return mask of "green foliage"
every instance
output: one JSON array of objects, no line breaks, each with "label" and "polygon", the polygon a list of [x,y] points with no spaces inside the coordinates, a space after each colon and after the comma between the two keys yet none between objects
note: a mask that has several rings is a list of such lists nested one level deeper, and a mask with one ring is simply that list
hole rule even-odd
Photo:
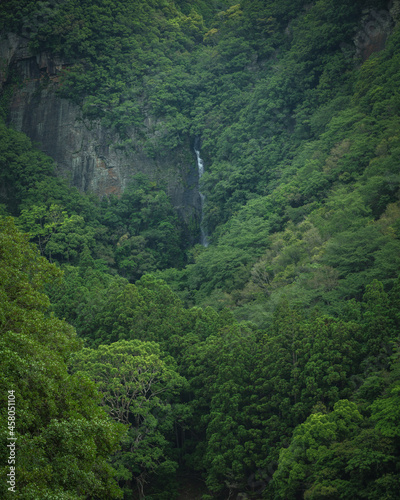
[{"label": "green foliage", "polygon": [[56,2],[46,2],[47,6],[43,9],[38,9],[38,2],[31,0],[24,0],[20,1],[14,0],[5,0],[2,4],[2,14],[0,24],[0,29],[3,33],[9,32],[16,32],[28,27],[34,26],[38,21],[45,22],[46,18],[42,18],[38,19],[38,11],[42,10],[41,14],[47,14],[46,17],[52,14],[52,12],[56,7]]},{"label": "green foliage", "polygon": [[[275,498],[293,498],[302,493],[304,499],[330,498],[396,498],[395,483],[398,478],[395,468],[395,442],[384,439],[385,434],[379,434],[371,428],[371,423],[359,413],[355,404],[342,399],[334,406],[334,411],[328,414],[314,413],[309,416],[305,423],[298,426],[295,430],[289,447],[281,451],[277,470],[273,478]],[[377,409],[380,404],[379,400],[371,406]],[[380,417],[373,415],[372,419],[376,420]]]},{"label": "green foliage", "polygon": [[169,267],[180,267],[183,263],[183,237],[181,225],[170,201],[164,191],[151,182],[145,176],[137,175],[120,198],[111,198],[100,217],[100,221],[106,227],[110,241],[114,247],[116,266],[121,275],[133,281],[148,272]]},{"label": "green foliage", "polygon": [[[253,462],[254,444],[257,434],[247,427],[245,405],[251,395],[250,374],[256,348],[254,332],[249,328],[234,323],[221,328],[218,334],[211,335],[204,342],[193,345],[187,354],[184,360],[194,397],[190,402],[193,412],[192,428],[198,433],[204,433],[204,441],[198,444],[193,459],[195,468],[205,468],[207,484],[212,491],[219,491],[223,489],[223,481],[225,477],[228,483],[245,482],[245,474]],[[228,488],[234,490],[235,486],[228,485]]]},{"label": "green foliage", "polygon": [[[133,135],[145,155],[171,154],[196,140],[207,167],[199,189],[205,194],[204,221],[209,233],[209,247],[194,246],[186,254],[188,237],[163,188],[142,175],[136,176],[120,197],[82,196],[54,176],[52,161],[37,151],[24,136],[0,124],[0,212],[17,216],[16,222],[49,260],[60,263],[65,276],[47,285],[52,307],[42,289],[47,279],[58,275],[7,221],[2,227],[7,235],[1,273],[4,366],[1,382],[17,384],[21,408],[21,498],[111,498],[118,495],[106,457],[111,456],[126,497],[131,497],[134,480],[140,497],[173,498],[175,485],[164,486],[178,469],[201,472],[212,495],[276,498],[343,498],[394,499],[398,497],[399,405],[399,365],[398,361],[400,242],[399,168],[399,30],[394,25],[397,3],[388,15],[386,2],[378,0],[347,2],[343,0],[244,2],[141,0],[18,2],[9,0],[1,5],[1,27],[29,36],[31,53],[52,52],[67,62],[56,92],[80,105],[87,121],[98,119],[117,134],[129,155]],[[114,452],[123,432],[96,405],[98,396],[90,378],[98,383],[107,412],[130,428],[118,453]],[[57,318],[66,318],[89,348],[74,355],[76,373],[68,374],[66,367],[72,352],[79,348],[72,327]],[[356,35],[369,33],[370,41],[362,52],[353,44]],[[14,79],[6,71],[3,100],[5,106]],[[385,50],[367,55],[387,37]]]},{"label": "green foliage", "polygon": [[9,210],[12,215],[17,215],[19,206],[27,197],[29,192],[38,182],[42,181],[53,174],[54,165],[52,160],[48,157],[34,149],[30,141],[24,134],[15,131],[7,127],[4,123],[0,123],[0,162],[2,166],[0,174],[1,196],[1,201],[7,205]]},{"label": "green foliage", "polygon": [[5,499],[7,494],[5,476],[9,471],[6,453],[7,433],[7,392],[13,389],[16,400],[16,448],[18,477],[17,498],[34,498],[65,494],[65,498],[85,498],[89,495],[101,498],[120,498],[120,491],[113,478],[115,472],[108,463],[108,456],[116,449],[124,432],[122,428],[112,422],[98,405],[99,396],[93,383],[88,380],[69,375],[67,368],[71,354],[81,348],[72,326],[48,313],[49,299],[42,291],[46,282],[60,278],[60,271],[46,261],[17,229],[10,218],[0,220],[0,280],[1,284],[0,295],[1,363],[2,469],[2,495]]},{"label": "green foliage", "polygon": [[113,461],[119,472],[126,470],[123,476],[126,481],[133,479],[136,483],[140,498],[143,498],[143,488],[149,474],[167,475],[175,472],[177,464],[168,453],[169,446],[166,436],[173,426],[177,413],[171,404],[171,399],[186,382],[174,369],[172,358],[162,359],[159,347],[156,343],[144,342],[137,340],[119,341],[108,346],[102,345],[95,349],[84,349],[76,354],[73,361],[74,371],[85,374],[97,383],[98,388],[102,395],[102,402],[110,416],[116,421],[125,424],[129,429],[128,434],[122,445],[122,450],[115,455]]},{"label": "green foliage", "polygon": [[91,119],[101,118],[104,124],[117,132],[123,140],[128,138],[132,128],[146,141],[144,121],[149,109],[158,116],[167,116],[167,127],[160,142],[170,146],[180,144],[182,140],[182,133],[187,127],[181,127],[187,116],[187,106],[192,97],[192,81],[187,69],[187,51],[193,49],[195,43],[201,39],[204,29],[202,16],[193,10],[186,15],[180,12],[172,2],[164,1],[145,2],[141,1],[124,2],[103,0],[95,3],[86,0],[79,2],[69,0],[59,4],[55,14],[49,18],[47,23],[39,26],[31,40],[31,50],[49,50],[60,55],[70,63],[62,75],[59,94],[81,104],[85,116]]},{"label": "green foliage", "polygon": [[338,489],[334,481],[326,481],[319,485],[314,485],[310,488],[310,478],[315,470],[313,466],[316,462],[317,471],[320,463],[324,461],[324,456],[328,451],[329,445],[353,436],[358,432],[362,417],[358,411],[356,405],[346,400],[342,400],[335,404],[333,412],[328,414],[314,413],[309,416],[305,423],[298,426],[294,431],[290,446],[286,449],[281,451],[277,470],[273,479],[277,498],[295,498],[300,492],[305,490],[304,498],[317,498],[315,494],[317,489],[319,494],[343,496],[344,484]]},{"label": "green foliage", "polygon": [[101,201],[92,196],[83,196],[75,189],[69,188],[64,181],[54,176],[52,160],[36,150],[26,136],[0,124],[0,138],[2,170],[0,174],[0,199],[6,207],[6,212],[19,217],[17,223],[20,228],[30,234],[31,240],[37,244],[42,254],[52,261],[77,265],[83,252],[88,248],[94,259],[106,261],[110,267],[131,280],[137,279],[145,273],[174,266],[181,267],[185,262],[184,250],[187,243],[182,224],[164,190],[142,175],[136,176],[120,198],[115,197]]}]

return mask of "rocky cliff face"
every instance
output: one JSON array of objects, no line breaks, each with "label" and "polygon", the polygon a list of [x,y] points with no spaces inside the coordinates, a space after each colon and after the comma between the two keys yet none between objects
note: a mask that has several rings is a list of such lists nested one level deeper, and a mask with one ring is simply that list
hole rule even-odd
[{"label": "rocky cliff face", "polygon": [[195,160],[189,144],[184,148],[151,157],[142,150],[132,131],[132,140],[135,150],[124,150],[118,147],[118,136],[110,132],[98,121],[88,121],[83,118],[80,108],[70,101],[59,97],[55,92],[60,72],[67,63],[44,53],[34,56],[28,51],[28,39],[10,33],[6,39],[0,41],[0,86],[6,85],[12,72],[18,74],[23,83],[15,88],[10,103],[9,121],[12,126],[28,135],[38,145],[40,149],[55,160],[58,173],[69,180],[70,184],[83,192],[93,192],[101,196],[111,194],[120,194],[125,188],[131,177],[138,173],[143,173],[156,182],[164,186],[180,216],[187,222],[195,220],[199,221],[200,213],[200,199],[198,189],[198,178]]},{"label": "rocky cliff face", "polygon": [[354,39],[354,44],[356,48],[356,57],[360,58],[364,61],[368,59],[372,53],[381,51],[385,48],[387,37],[391,33],[399,2],[395,1],[396,2],[390,2],[389,10],[383,10],[377,11],[373,9],[365,11],[361,26]]}]

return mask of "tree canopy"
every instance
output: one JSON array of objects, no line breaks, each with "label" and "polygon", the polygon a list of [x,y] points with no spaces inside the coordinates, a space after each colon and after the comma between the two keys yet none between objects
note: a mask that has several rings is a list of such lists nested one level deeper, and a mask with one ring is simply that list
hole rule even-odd
[{"label": "tree canopy", "polygon": [[[120,196],[80,193],[57,175],[54,163],[29,138],[9,125],[10,101],[27,86],[17,59],[0,59],[0,335],[1,497],[66,499],[109,498],[168,500],[176,498],[228,499],[397,499],[399,479],[400,176],[399,2],[327,0],[308,1],[148,0],[7,0],[0,3],[0,43],[12,32],[26,40],[24,55],[34,64],[42,54],[65,61],[59,78],[51,79],[45,69],[37,83],[37,100],[43,89],[78,106],[86,124],[99,123],[119,138],[117,146],[129,157],[138,147],[145,157],[189,158],[195,166],[194,144],[199,149],[206,168],[197,188],[205,198],[197,221],[183,221],[163,186],[144,174],[132,175]],[[15,393],[16,493],[8,492],[7,391]],[[207,230],[209,246],[193,243],[200,219]]]}]

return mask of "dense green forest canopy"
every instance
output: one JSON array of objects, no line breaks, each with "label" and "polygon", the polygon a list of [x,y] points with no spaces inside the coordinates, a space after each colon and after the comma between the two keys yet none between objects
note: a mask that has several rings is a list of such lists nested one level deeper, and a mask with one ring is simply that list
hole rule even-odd
[{"label": "dense green forest canopy", "polygon": [[[44,74],[40,85],[79,106],[86,121],[97,120],[118,135],[119,145],[129,155],[139,145],[149,157],[167,152],[170,156],[196,142],[207,167],[199,187],[205,198],[203,219],[210,245],[195,245],[164,187],[142,174],[134,175],[121,196],[99,196],[79,192],[55,175],[54,162],[22,133],[9,126],[9,104],[13,93],[25,85],[17,68],[1,60],[0,191],[1,496],[24,499],[185,499],[190,492],[193,499],[397,499],[400,476],[400,367],[399,363],[400,291],[400,54],[400,1],[360,0],[181,1],[157,0],[4,0],[0,5],[0,33],[16,33],[27,40],[32,56],[45,52],[66,62],[61,77],[54,82]],[[16,391],[16,492],[8,492],[7,391]],[[194,477],[204,480],[193,494]]]}]

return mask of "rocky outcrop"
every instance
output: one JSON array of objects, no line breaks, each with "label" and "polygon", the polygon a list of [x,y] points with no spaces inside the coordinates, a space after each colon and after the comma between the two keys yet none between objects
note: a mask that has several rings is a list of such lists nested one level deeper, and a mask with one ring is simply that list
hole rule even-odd
[{"label": "rocky outcrop", "polygon": [[118,136],[109,131],[98,121],[87,121],[82,115],[80,107],[68,100],[59,97],[55,92],[61,70],[69,63],[44,53],[32,56],[28,49],[28,40],[10,33],[0,44],[0,81],[2,86],[6,85],[11,73],[17,73],[22,83],[15,88],[10,104],[9,122],[16,129],[25,133],[37,144],[39,148],[55,160],[58,173],[83,192],[93,192],[101,196],[111,194],[120,194],[125,188],[131,177],[138,173],[143,173],[155,182],[164,186],[180,216],[187,222],[199,219],[201,210],[198,189],[198,179],[195,159],[189,144],[184,148],[163,154],[149,155],[142,149],[132,130],[131,136],[133,147],[128,150],[120,148]]},{"label": "rocky outcrop", "polygon": [[357,33],[354,39],[354,43],[356,47],[356,57],[360,58],[364,61],[368,59],[372,53],[382,51],[385,47],[387,38],[393,28],[394,20],[392,16],[391,10],[383,10],[377,11],[373,9],[365,11],[361,29]]}]

